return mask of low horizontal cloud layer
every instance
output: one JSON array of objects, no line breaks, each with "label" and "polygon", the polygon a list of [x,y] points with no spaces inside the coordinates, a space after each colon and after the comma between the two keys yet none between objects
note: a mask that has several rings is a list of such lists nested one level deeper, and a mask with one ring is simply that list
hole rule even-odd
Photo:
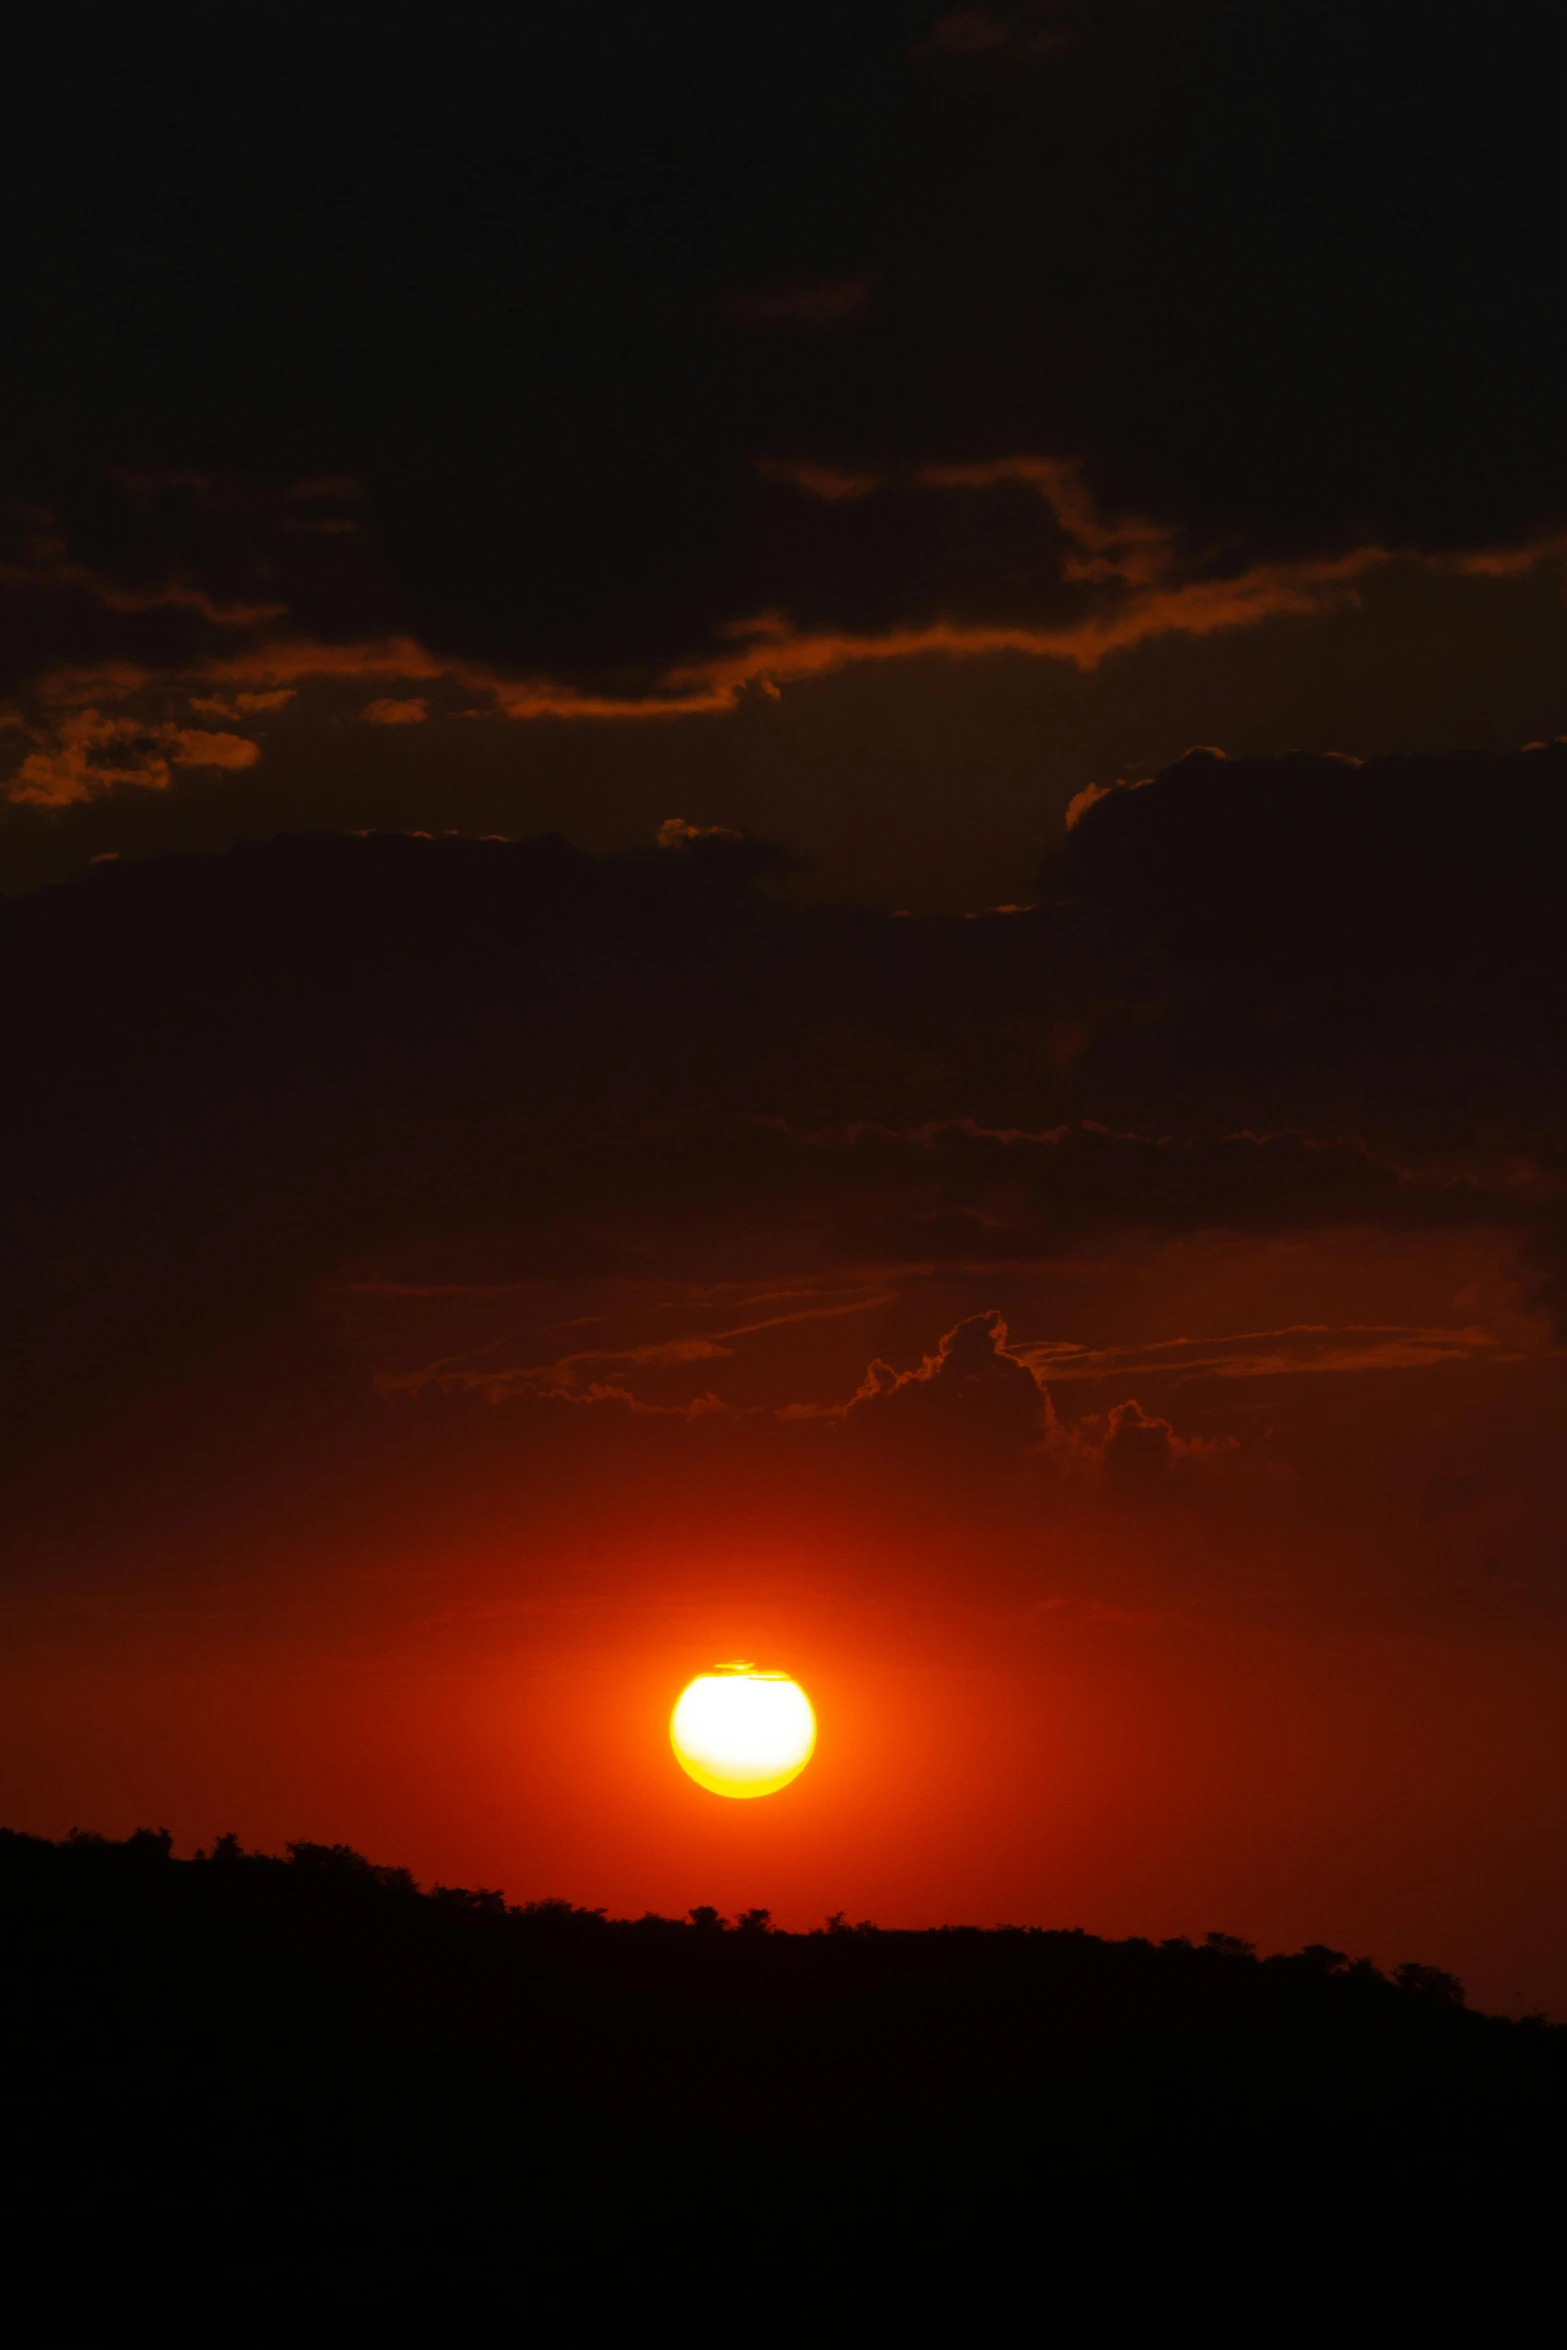
[{"label": "low horizontal cloud layer", "polygon": [[[15,1230],[64,1216],[76,1185],[97,1182],[106,1152],[66,1149],[74,1121],[99,1121],[115,1168],[113,1222],[157,1213],[170,1186],[247,1170],[252,1142],[349,1185],[376,1185],[375,1131],[408,1158],[371,1225],[390,1234],[430,1149],[458,1225],[491,1203],[552,1217],[628,1205],[619,1246],[634,1251],[634,1221],[752,1196],[811,1232],[826,1261],[902,1264],[1037,1260],[1100,1229],[1280,1231],[1361,1224],[1413,1232],[1501,1221],[1523,1232],[1550,1226],[1563,1139],[1556,1072],[1565,973],[1556,911],[1567,851],[1567,752],[1556,747],[1501,760],[1228,762],[1208,752],[1090,806],[1046,865],[1037,907],[973,922],[795,904],[783,852],[718,829],[668,825],[656,849],[598,860],[560,844],[303,838],[214,857],[99,869],[86,883],[6,905],[0,923],[13,1006],[8,1091],[27,1116]],[[288,1119],[276,1125],[273,1087],[287,1083]]]},{"label": "low horizontal cloud layer", "polygon": [[[1092,802],[1047,862],[1033,909],[966,921],[798,903],[784,852],[722,829],[672,824],[645,852],[596,859],[561,844],[304,837],[214,856],[115,866],[0,909],[15,1142],[3,1169],[11,1475],[22,1482],[138,1394],[235,1393],[239,1420],[265,1424],[271,1393],[326,1394],[395,1444],[456,1443],[460,1427],[508,1427],[545,1477],[588,1445],[675,1467],[670,1445],[893,1505],[1010,1514],[1150,1505],[1294,1513],[1366,1484],[1362,1437],[1325,1435],[1349,1388],[1406,1451],[1428,1422],[1410,1387],[1491,1398],[1482,1477],[1537,1424],[1562,1277],[1561,928],[1567,754],[1558,747],[1496,761],[1226,761],[1211,751]],[[1404,1479],[1415,1511],[1436,1469],[1414,1463]]]}]

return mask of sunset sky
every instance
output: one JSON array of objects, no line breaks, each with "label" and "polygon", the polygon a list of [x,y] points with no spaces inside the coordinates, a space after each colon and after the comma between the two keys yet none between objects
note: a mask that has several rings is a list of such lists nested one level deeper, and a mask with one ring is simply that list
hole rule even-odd
[{"label": "sunset sky", "polygon": [[[874,1],[767,12],[613,6],[355,13],[175,10],[28,33],[5,150],[11,352],[0,378],[0,948],[5,994],[0,1820],[18,1828],[343,1840],[432,1878],[636,1912],[767,1905],[782,1923],[998,1921],[1332,1945],[1456,1969],[1481,2005],[1567,2013],[1567,935],[1567,198],[1560,165],[1561,36],[1546,9],[1330,0],[1063,0],[950,9]],[[818,1710],[817,1756],[779,1796],[729,1805],[681,1775],[665,1725],[690,1676],[739,1655],[795,1672]]]}]

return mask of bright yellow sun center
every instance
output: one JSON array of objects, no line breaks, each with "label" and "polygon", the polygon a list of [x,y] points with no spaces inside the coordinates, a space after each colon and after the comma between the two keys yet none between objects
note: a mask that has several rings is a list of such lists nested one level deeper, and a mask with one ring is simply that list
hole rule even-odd
[{"label": "bright yellow sun center", "polygon": [[685,1688],[671,1715],[670,1736],[677,1759],[692,1778],[713,1793],[736,1799],[769,1795],[792,1781],[809,1761],[817,1738],[814,1712],[803,1690],[787,1675],[737,1663],[697,1677]]}]

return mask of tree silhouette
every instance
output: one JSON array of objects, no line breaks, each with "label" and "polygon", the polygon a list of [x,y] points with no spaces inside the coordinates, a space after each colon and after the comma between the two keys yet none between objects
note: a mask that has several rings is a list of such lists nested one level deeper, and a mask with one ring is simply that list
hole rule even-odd
[{"label": "tree silhouette", "polygon": [[1486,2295],[1477,2340],[1519,2332],[1507,2302],[1550,2284],[1567,2142],[1567,2031],[1473,2013],[1452,1975],[1411,1961],[1390,1975],[1323,1945],[1261,1958],[1237,1935],[1111,1943],[1077,1929],[882,1930],[835,1912],[815,1934],[781,1931],[765,1908],[619,1921],[555,1898],[508,1905],[497,1888],[433,1887],[343,1845],[298,1841],[279,1859],[220,1836],[202,1860],[176,1862],[166,1831],[142,1830],[119,1843],[83,1831],[58,1844],[0,1831],[0,2042],[16,2176],[6,2213],[13,2306],[26,2276],[49,2279],[48,2316],[18,2339],[117,2340],[147,2246],[177,2232],[180,2288],[224,2341],[272,2340],[283,2326],[355,2339],[531,2320],[581,2328],[586,2302],[630,2325],[681,2301],[697,2260],[709,2288],[742,2308],[760,2276],[786,2277],[793,2307],[839,2312],[843,2330],[883,2339],[888,2328],[1110,2338],[1194,2307],[1238,2326],[1288,2288],[1307,2339],[1376,2306],[1388,2339],[1407,2339],[1424,2294],[1438,2339],[1471,2287]]}]

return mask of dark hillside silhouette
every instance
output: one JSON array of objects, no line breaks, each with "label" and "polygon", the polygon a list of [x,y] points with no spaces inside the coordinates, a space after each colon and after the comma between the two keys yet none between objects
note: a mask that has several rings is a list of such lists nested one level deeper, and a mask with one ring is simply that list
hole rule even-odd
[{"label": "dark hillside silhouette", "polygon": [[1499,2314],[1548,2260],[1561,2206],[1567,2031],[1471,2013],[1451,1976],[1414,1964],[1391,1976],[1322,1946],[1264,1960],[1224,1933],[1198,1946],[1011,1928],[889,1932],[835,1918],[811,1935],[773,1931],[766,1912],[618,1921],[553,1900],[509,1907],[496,1890],[433,1889],[338,1845],[294,1844],[287,1860],[243,1852],[231,1836],[192,1862],[174,1861],[165,1831],[119,1841],[0,1836],[8,2136],[26,2158],[7,2209],[9,2275],[43,2297],[38,2340],[104,2340],[155,2308],[162,2339],[274,2339],[278,2325],[453,2336],[490,2315],[587,2324],[617,2313],[730,2338],[812,2325],[831,2337],[917,2314],[957,2332],[1003,2317],[1076,2326],[1202,2308],[1274,2342],[1336,2309],[1336,2326],[1472,2301]]}]

